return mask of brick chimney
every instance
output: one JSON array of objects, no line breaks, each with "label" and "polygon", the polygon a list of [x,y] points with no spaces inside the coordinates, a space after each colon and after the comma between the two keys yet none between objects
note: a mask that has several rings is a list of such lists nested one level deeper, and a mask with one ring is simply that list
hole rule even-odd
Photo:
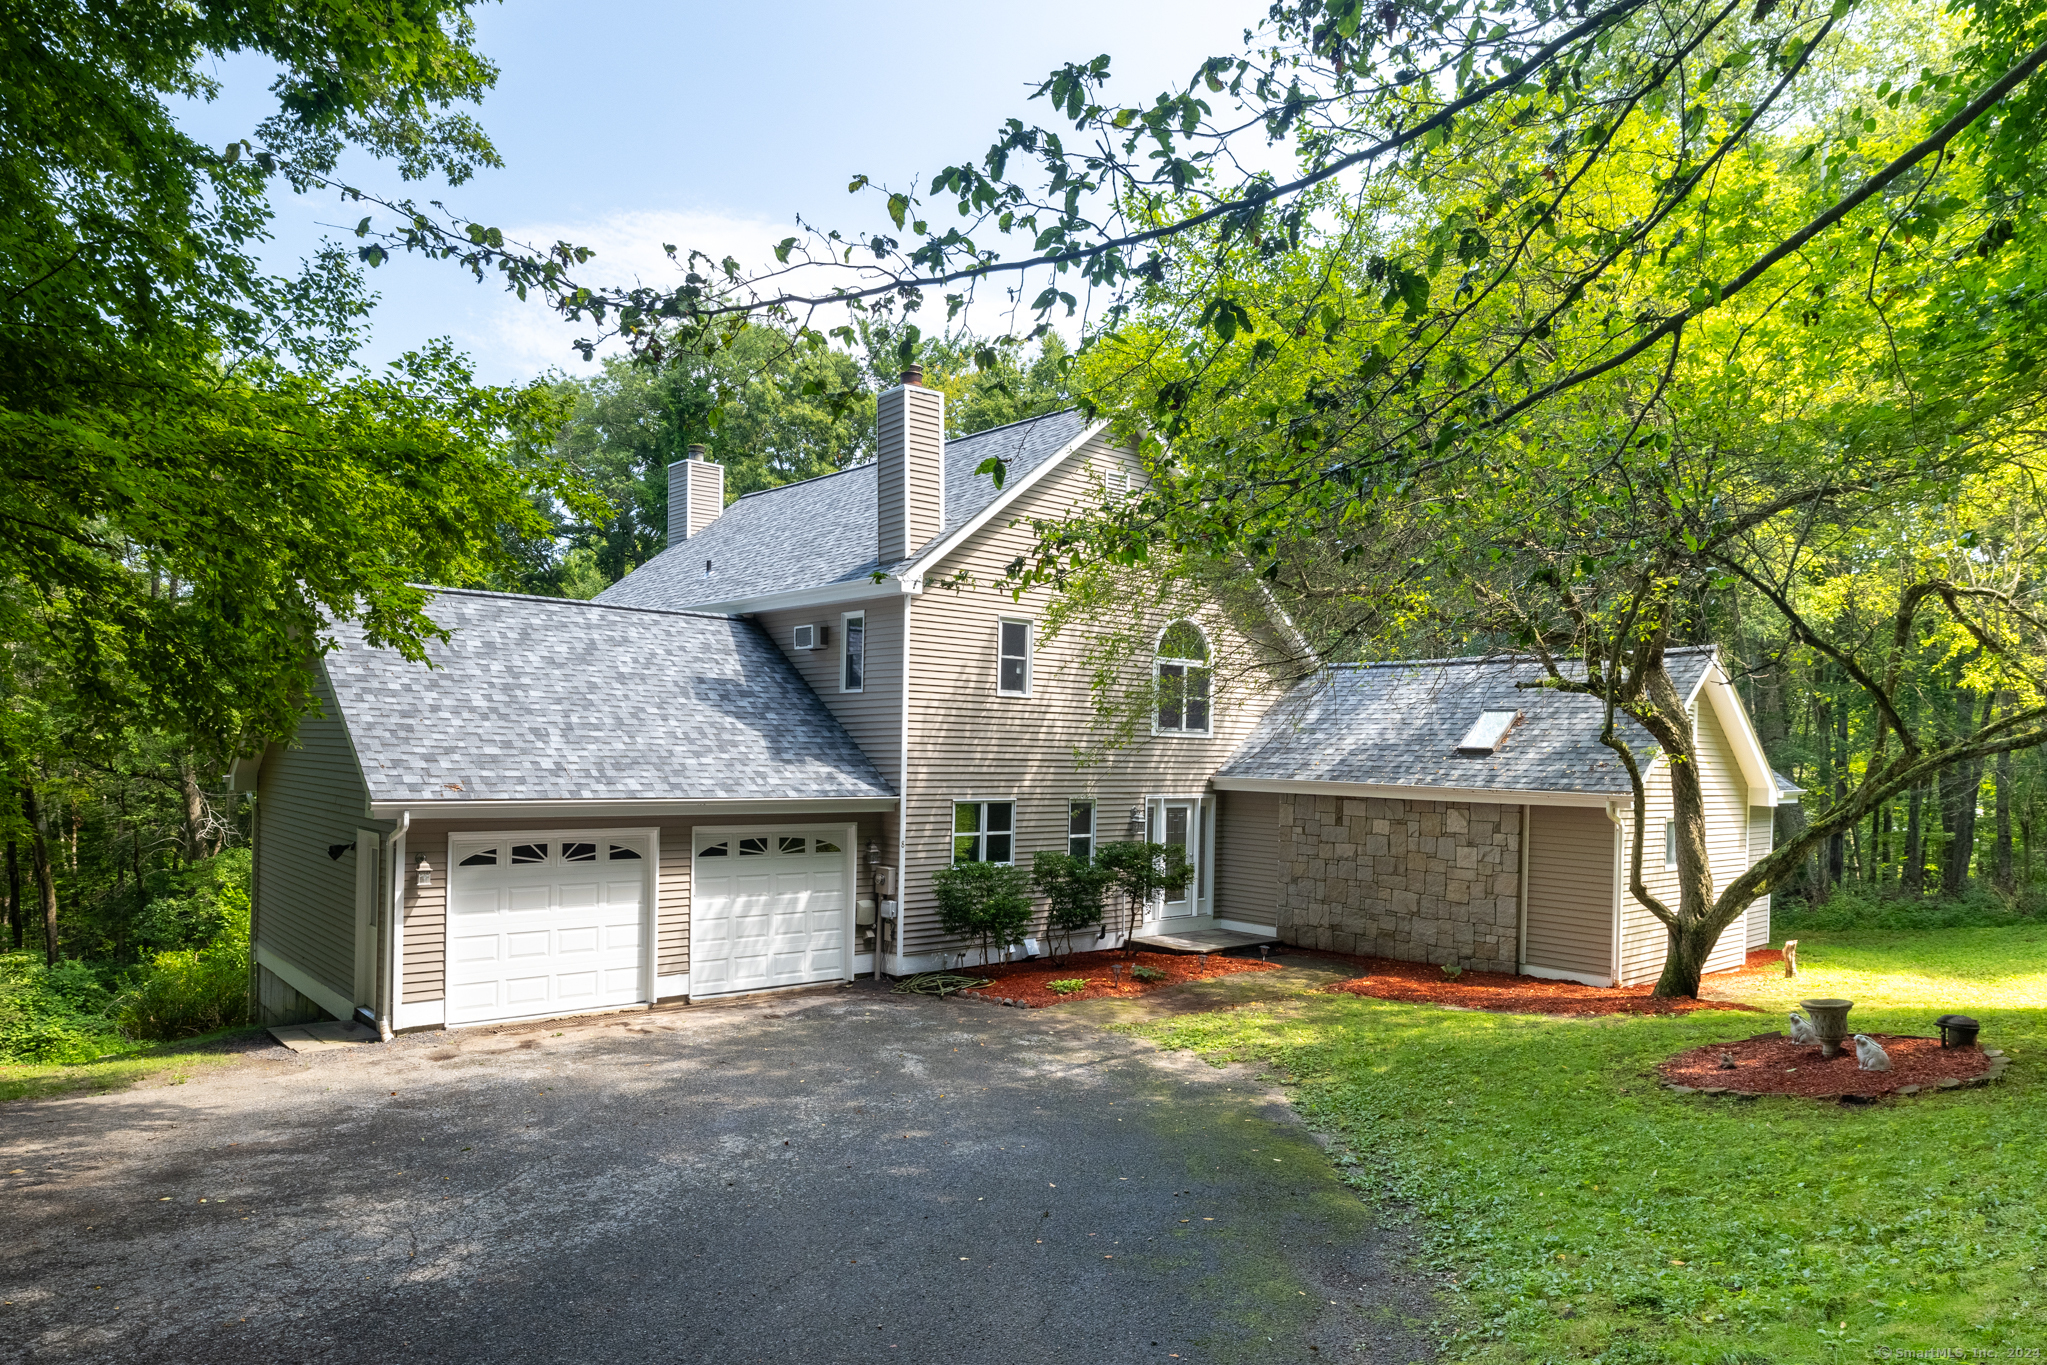
[{"label": "brick chimney", "polygon": [[881,394],[877,402],[878,559],[884,566],[902,561],[937,535],[943,522],[944,397],[941,392],[924,386],[921,366],[905,368],[899,385]]},{"label": "brick chimney", "polygon": [[708,460],[706,446],[693,444],[688,447],[688,459],[669,464],[668,538],[671,545],[680,543],[700,533],[721,514],[724,503],[724,475],[722,466]]}]

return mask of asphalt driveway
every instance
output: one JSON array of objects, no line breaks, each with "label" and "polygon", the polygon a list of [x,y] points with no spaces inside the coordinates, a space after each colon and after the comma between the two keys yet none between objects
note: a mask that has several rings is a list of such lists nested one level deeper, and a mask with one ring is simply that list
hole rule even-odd
[{"label": "asphalt driveway", "polygon": [[633,1014],[566,1024],[405,1036],[391,1045],[300,1056],[270,1045],[186,1083],[0,1107],[8,1231],[0,1250],[0,1356],[33,1361],[215,1362],[948,1361],[1331,1361],[1400,1365],[1425,1359],[1430,1297],[1375,1214],[1344,1186],[1277,1094],[1244,1068],[1218,1069],[1064,1014],[893,996],[862,986],[747,1006]]}]

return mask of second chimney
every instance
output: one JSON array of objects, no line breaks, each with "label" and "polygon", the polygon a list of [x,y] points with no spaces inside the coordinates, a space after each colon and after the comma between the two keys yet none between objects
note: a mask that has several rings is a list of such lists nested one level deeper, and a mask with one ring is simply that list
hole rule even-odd
[{"label": "second chimney", "polygon": [[721,514],[724,503],[724,473],[721,466],[708,460],[706,446],[693,444],[688,447],[689,458],[669,464],[668,535],[669,545],[677,544],[698,534]]},{"label": "second chimney", "polygon": [[921,366],[910,366],[903,372],[900,385],[881,394],[877,401],[877,458],[878,524],[877,557],[884,567],[904,560],[939,534],[944,518],[944,398],[942,392],[924,386]]}]

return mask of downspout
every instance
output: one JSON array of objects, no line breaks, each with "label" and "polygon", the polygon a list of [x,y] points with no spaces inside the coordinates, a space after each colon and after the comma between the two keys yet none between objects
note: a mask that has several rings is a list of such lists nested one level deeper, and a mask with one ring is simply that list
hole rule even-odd
[{"label": "downspout", "polygon": [[1612,984],[1617,987],[1622,984],[1621,975],[1623,943],[1623,889],[1626,859],[1627,828],[1617,812],[1617,802],[1609,801],[1606,806],[1606,812],[1616,831],[1613,873],[1613,891],[1611,965]]},{"label": "downspout", "polygon": [[387,1043],[392,1040],[397,985],[398,916],[402,908],[405,840],[410,821],[410,811],[402,811],[394,831],[384,841],[389,863],[388,892],[379,914],[379,965],[376,992],[376,1020],[380,1041]]},{"label": "downspout", "polygon": [[1525,974],[1527,963],[1526,945],[1527,941],[1529,899],[1530,895],[1529,876],[1531,829],[1530,823],[1531,807],[1525,803],[1521,809],[1519,887],[1520,891],[1517,922],[1516,974]]}]

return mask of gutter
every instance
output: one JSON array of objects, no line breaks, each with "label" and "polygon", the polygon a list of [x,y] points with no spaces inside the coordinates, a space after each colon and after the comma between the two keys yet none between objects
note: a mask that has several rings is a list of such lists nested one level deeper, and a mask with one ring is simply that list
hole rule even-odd
[{"label": "gutter", "polygon": [[390,876],[385,883],[387,894],[379,908],[379,958],[375,998],[375,1015],[380,1041],[387,1043],[392,1040],[396,992],[400,982],[397,961],[400,945],[399,915],[402,908],[405,842],[411,819],[410,811],[401,811],[394,831],[383,838]]}]

